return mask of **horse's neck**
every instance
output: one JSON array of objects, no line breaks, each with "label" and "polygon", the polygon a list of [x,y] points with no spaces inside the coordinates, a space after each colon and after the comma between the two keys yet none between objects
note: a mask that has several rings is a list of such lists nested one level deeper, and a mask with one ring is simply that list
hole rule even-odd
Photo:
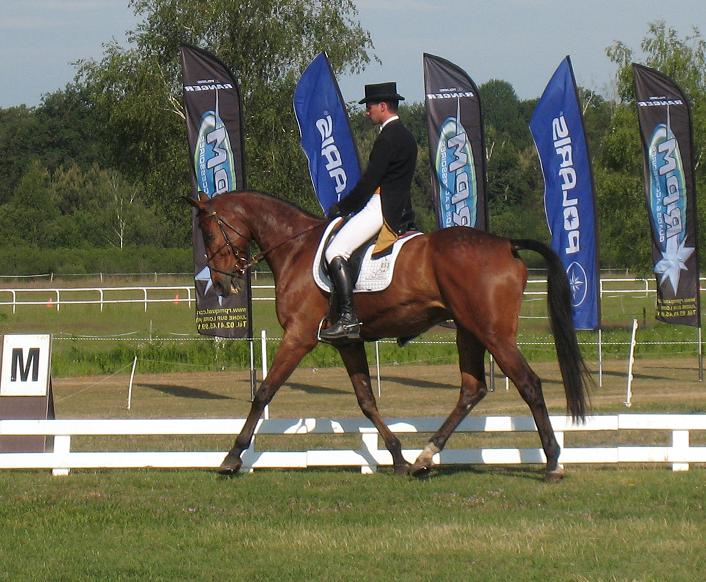
[{"label": "horse's neck", "polygon": [[266,253],[265,258],[274,271],[281,265],[283,256],[289,255],[297,251],[300,245],[305,244],[307,231],[311,230],[322,221],[311,216],[291,205],[277,199],[259,194],[251,194],[248,198],[243,198],[241,204],[253,239],[258,245],[263,253]]}]

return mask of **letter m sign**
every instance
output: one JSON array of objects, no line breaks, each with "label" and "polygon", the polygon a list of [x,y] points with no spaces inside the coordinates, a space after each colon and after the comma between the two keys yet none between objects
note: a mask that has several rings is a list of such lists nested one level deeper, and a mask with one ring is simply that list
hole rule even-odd
[{"label": "letter m sign", "polygon": [[0,370],[0,396],[46,396],[49,384],[51,353],[51,335],[4,335],[2,343],[2,354]]}]

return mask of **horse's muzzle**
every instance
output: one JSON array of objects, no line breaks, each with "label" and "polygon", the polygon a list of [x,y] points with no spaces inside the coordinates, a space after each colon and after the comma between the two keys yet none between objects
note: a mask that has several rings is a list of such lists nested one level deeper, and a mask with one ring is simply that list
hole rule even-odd
[{"label": "horse's muzzle", "polygon": [[216,280],[213,281],[214,286],[219,295],[225,296],[238,295],[242,289],[242,280],[234,275],[219,274]]}]

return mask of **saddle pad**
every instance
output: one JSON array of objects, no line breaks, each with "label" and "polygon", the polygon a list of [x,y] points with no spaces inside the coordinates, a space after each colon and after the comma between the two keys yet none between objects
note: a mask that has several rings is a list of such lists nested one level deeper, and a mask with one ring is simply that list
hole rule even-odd
[{"label": "saddle pad", "polygon": [[[374,242],[366,247],[359,275],[354,288],[354,292],[371,292],[384,290],[388,287],[392,280],[395,262],[400,250],[405,243],[415,237],[424,234],[420,232],[415,232],[401,236],[393,245],[391,252],[382,257],[375,259],[371,258],[374,247]],[[326,292],[331,292],[331,281],[324,269],[324,246],[333,228],[343,219],[337,218],[330,223],[322,237],[313,262],[313,276],[318,287]]]}]

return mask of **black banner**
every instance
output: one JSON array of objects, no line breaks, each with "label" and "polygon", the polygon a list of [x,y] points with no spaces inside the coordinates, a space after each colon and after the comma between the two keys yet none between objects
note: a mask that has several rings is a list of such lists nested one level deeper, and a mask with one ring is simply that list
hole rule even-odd
[{"label": "black banner", "polygon": [[447,60],[425,53],[423,57],[425,88],[425,105],[434,198],[439,228],[460,225],[486,230],[488,225],[487,215],[485,153],[480,99],[476,85],[462,69]]},{"label": "black banner", "polygon": [[[245,187],[243,140],[241,129],[241,101],[237,83],[227,67],[213,55],[204,50],[188,46],[181,46],[181,55],[183,78],[183,91],[193,191],[194,197],[200,192],[210,197]],[[239,294],[221,298],[213,289],[206,259],[202,234],[193,212],[193,239],[196,297],[196,324],[198,332],[205,335],[233,338],[252,337],[251,293],[250,272]]]},{"label": "black banner", "polygon": [[644,159],[644,175],[647,206],[651,228],[653,269],[657,279],[657,296],[656,319],[670,323],[700,326],[700,309],[696,203],[690,108],[687,98],[672,80],[659,72],[644,66],[633,64],[633,72]]}]

